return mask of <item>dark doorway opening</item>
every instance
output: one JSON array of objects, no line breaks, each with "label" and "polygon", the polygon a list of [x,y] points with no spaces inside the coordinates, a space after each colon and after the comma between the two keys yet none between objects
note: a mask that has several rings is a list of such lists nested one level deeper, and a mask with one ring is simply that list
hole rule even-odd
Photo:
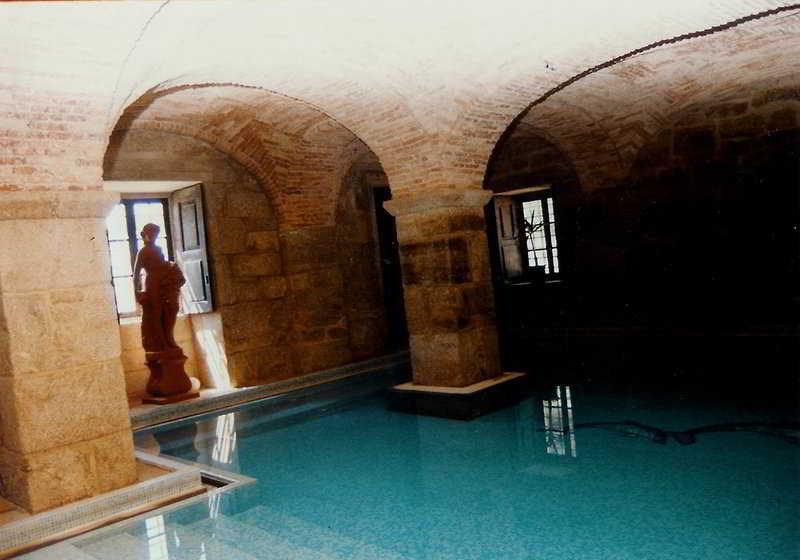
[{"label": "dark doorway opening", "polygon": [[408,347],[408,334],[404,303],[401,268],[395,218],[384,209],[383,203],[391,198],[391,190],[387,187],[373,188],[375,207],[376,224],[379,246],[379,253],[383,282],[384,302],[387,310],[388,332],[388,347],[393,350]]}]

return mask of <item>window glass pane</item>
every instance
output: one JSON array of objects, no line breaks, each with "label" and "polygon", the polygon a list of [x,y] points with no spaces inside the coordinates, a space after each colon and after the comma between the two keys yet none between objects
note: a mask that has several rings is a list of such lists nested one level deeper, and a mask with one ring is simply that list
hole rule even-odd
[{"label": "window glass pane", "polygon": [[525,220],[534,225],[543,223],[543,213],[541,200],[535,200],[523,202],[523,212]]},{"label": "window glass pane", "polygon": [[160,247],[162,250],[165,259],[169,260],[168,243],[167,238],[159,236],[156,245]]},{"label": "window glass pane", "polygon": [[130,313],[136,311],[136,306],[133,288],[133,282],[131,277],[127,277],[123,278],[114,278],[114,286],[118,310],[118,313]]},{"label": "window glass pane", "polygon": [[142,228],[148,223],[154,223],[160,227],[160,232],[156,243],[162,250],[165,259],[169,260],[170,254],[168,249],[169,245],[169,233],[165,225],[164,214],[165,204],[161,201],[134,202],[133,208],[137,237],[135,244],[135,252],[137,253],[144,246],[140,236]]},{"label": "window glass pane", "polygon": [[112,276],[124,276],[132,274],[130,250],[128,241],[109,241],[112,271]]},{"label": "window glass pane", "polygon": [[161,201],[153,202],[135,202],[133,206],[133,210],[135,221],[137,235],[139,235],[144,225],[148,223],[153,223],[159,226],[161,230],[159,239],[165,238],[168,233],[165,226],[164,219],[164,207]]},{"label": "window glass pane", "polygon": [[543,267],[547,275],[559,272],[557,244],[555,205],[554,197],[545,195],[538,199],[522,201],[522,211],[526,224],[526,245],[529,267]]},{"label": "window glass pane", "polygon": [[106,220],[106,224],[109,240],[124,240],[128,239],[127,222],[124,205],[120,203],[115,206]]}]

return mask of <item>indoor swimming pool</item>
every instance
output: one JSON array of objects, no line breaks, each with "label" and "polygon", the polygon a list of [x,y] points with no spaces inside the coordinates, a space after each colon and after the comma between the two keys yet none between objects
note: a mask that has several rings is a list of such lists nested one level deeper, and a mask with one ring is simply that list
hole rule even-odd
[{"label": "indoor swimming pool", "polygon": [[213,493],[194,503],[113,526],[31,554],[28,558],[123,560],[243,560],[258,559],[424,560],[641,559],[774,560],[797,558],[800,539],[798,494],[800,463],[797,427],[791,412],[635,392],[605,391],[578,384],[553,386],[536,392],[515,406],[468,422],[388,412],[381,391],[344,386],[278,406],[270,399],[223,412],[139,432],[135,439],[138,447],[257,479],[255,483]]}]

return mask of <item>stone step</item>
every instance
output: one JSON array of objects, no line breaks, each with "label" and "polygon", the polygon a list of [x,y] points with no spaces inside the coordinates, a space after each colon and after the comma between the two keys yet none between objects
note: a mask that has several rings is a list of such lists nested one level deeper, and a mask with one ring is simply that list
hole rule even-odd
[{"label": "stone step", "polygon": [[70,544],[64,543],[57,543],[57,544],[41,549],[29,553],[18,557],[18,560],[96,560],[96,558],[86,553],[80,549]]},{"label": "stone step", "polygon": [[219,516],[215,519],[208,519],[197,522],[188,527],[192,530],[205,534],[213,534],[215,539],[222,543],[241,549],[258,558],[288,560],[339,560],[343,557],[328,555],[320,551],[290,542],[263,528],[237,521],[231,517]]},{"label": "stone step", "polygon": [[250,510],[233,516],[236,521],[260,528],[297,545],[301,545],[332,557],[351,560],[374,560],[378,558],[382,560],[412,560],[404,556],[370,543],[336,532],[332,530],[287,514],[277,511],[266,506],[258,506]]}]

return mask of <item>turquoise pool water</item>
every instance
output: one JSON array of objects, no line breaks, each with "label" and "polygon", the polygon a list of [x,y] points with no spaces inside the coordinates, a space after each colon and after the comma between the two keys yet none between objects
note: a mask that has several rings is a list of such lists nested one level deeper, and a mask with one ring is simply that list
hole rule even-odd
[{"label": "turquoise pool water", "polygon": [[[305,400],[300,408],[276,411],[273,403],[253,404],[236,410],[137,434],[137,444],[165,454],[256,477],[257,483],[222,493],[195,505],[72,541],[69,549],[74,558],[119,560],[360,559],[470,560],[565,559],[687,559],[797,559],[800,552],[800,455],[795,432],[779,429],[698,433],[694,445],[682,445],[672,438],[661,444],[636,425],[582,426],[587,423],[633,421],[671,431],[730,422],[774,422],[787,420],[786,411],[736,407],[720,402],[632,393],[593,391],[586,387],[561,385],[538,393],[511,408],[467,422],[387,412],[380,394],[354,394],[347,388]],[[65,556],[64,548],[50,551]]]}]

